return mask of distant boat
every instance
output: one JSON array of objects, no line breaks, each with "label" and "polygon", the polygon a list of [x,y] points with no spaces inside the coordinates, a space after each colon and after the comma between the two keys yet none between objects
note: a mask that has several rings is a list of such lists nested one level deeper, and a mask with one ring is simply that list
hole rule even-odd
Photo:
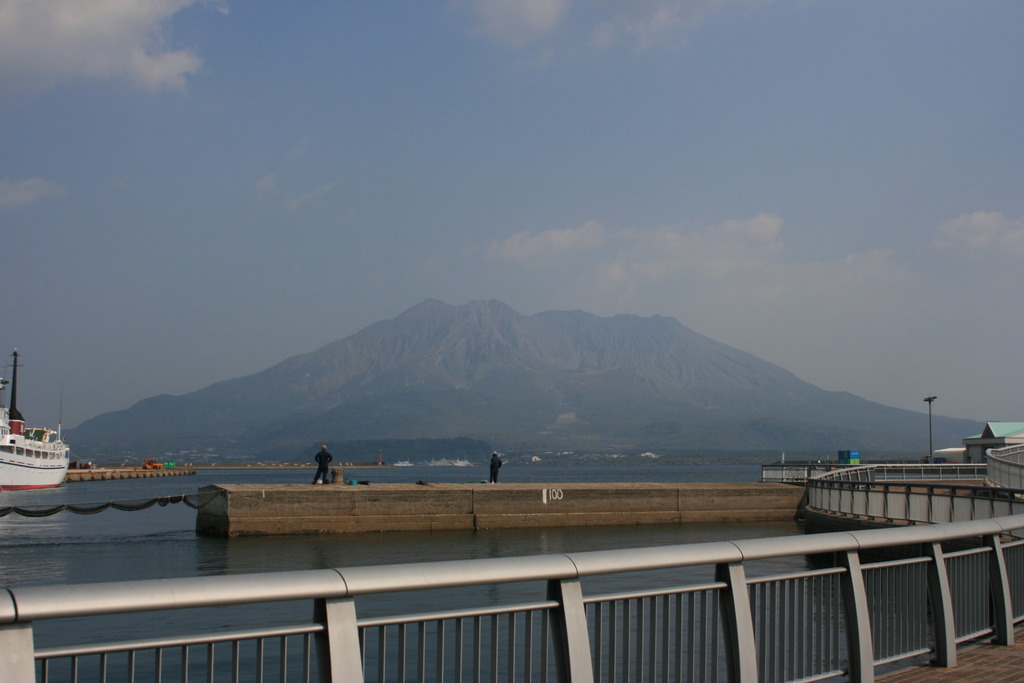
[{"label": "distant boat", "polygon": [[406,460],[402,460],[404,461],[399,461],[394,463],[393,467],[402,467],[411,466],[413,465],[410,461]]},{"label": "distant boat", "polygon": [[447,466],[468,467],[473,465],[468,460],[462,459],[435,459],[437,460],[432,460],[427,463],[430,466]]},{"label": "distant boat", "polygon": [[[58,487],[63,483],[69,466],[68,446],[61,439],[59,425],[56,432],[46,428],[26,428],[24,418],[17,407],[17,383],[18,351],[13,351],[13,357],[10,408],[0,407],[0,491]],[[6,382],[0,379],[0,386]]]}]

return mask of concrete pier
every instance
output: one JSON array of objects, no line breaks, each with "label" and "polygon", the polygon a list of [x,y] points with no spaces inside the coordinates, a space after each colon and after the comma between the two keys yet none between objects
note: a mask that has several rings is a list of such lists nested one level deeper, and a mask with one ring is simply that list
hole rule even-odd
[{"label": "concrete pier", "polygon": [[195,470],[190,467],[185,467],[169,469],[147,469],[140,467],[130,468],[68,469],[64,482],[107,481],[111,480],[151,478],[195,475]]},{"label": "concrete pier", "polygon": [[804,487],[769,483],[712,483],[690,484],[635,483],[595,484],[574,483],[570,484],[388,484],[365,486],[339,485],[274,485],[244,484],[206,486],[199,490],[205,503],[198,511],[196,532],[204,536],[230,536],[343,533],[390,531],[684,523],[688,522],[783,521],[797,516],[804,494]]}]

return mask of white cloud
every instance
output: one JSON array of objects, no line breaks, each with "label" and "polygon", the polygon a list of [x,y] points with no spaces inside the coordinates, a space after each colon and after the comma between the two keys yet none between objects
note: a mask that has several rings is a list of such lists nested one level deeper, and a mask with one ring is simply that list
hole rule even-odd
[{"label": "white cloud", "polygon": [[479,31],[500,43],[515,46],[524,46],[551,32],[561,23],[569,8],[569,0],[472,0],[471,8],[476,18]]},{"label": "white cloud", "polygon": [[686,30],[697,27],[710,15],[729,5],[741,4],[751,6],[773,1],[769,0],[640,0],[624,5],[626,10],[610,19],[601,22],[593,32],[592,43],[598,47],[607,47],[622,42],[631,42],[639,49],[646,49],[656,45],[677,42],[683,38]]},{"label": "white cloud", "polygon": [[5,178],[0,178],[0,208],[15,208],[36,202],[44,199],[60,197],[66,195],[66,187],[56,182],[40,178],[34,178],[23,180],[12,180]]},{"label": "white cloud", "polygon": [[286,205],[288,210],[292,211],[316,199],[326,195],[333,191],[337,183],[332,182],[304,194],[294,199],[287,201]]},{"label": "white cloud", "polygon": [[592,250],[603,245],[605,238],[604,226],[595,221],[590,221],[576,228],[565,228],[546,231],[538,234],[531,234],[525,231],[516,234],[501,242],[494,242],[485,252],[487,257],[515,261],[535,262],[539,259],[562,258],[573,252]]},{"label": "white cloud", "polygon": [[[571,12],[571,0],[451,0],[453,5],[472,15],[477,32],[498,43],[516,48],[534,47],[538,42],[559,33],[569,36],[583,36],[593,47],[606,48],[619,44],[630,44],[641,50],[660,45],[670,45],[683,42],[687,32],[698,27],[711,16],[730,6],[754,6],[770,3],[775,0],[637,0],[609,3],[577,2],[575,14]],[[529,62],[536,66],[543,66],[551,60],[554,52],[548,48]]]},{"label": "white cloud", "polygon": [[[81,78],[123,78],[146,90],[184,89],[186,77],[198,71],[203,61],[190,49],[170,49],[166,43],[168,21],[179,11],[202,0],[0,0],[0,88],[41,91],[61,82]],[[222,11],[227,11],[224,3],[214,3]]]},{"label": "white cloud", "polygon": [[979,211],[969,214],[964,214],[937,227],[934,246],[941,249],[956,249],[965,248],[971,252],[978,253],[988,256],[1003,254],[1013,257],[1024,257],[1024,217],[1013,220],[1009,219],[1001,213]]},{"label": "white cloud", "polygon": [[638,233],[622,256],[628,260],[628,270],[653,280],[659,280],[685,272],[688,277],[701,277],[716,280],[741,274],[761,267],[779,254],[784,245],[778,238],[782,223],[780,217],[762,214],[750,219],[731,220],[702,229],[688,229],[684,226]]},{"label": "white cloud", "polygon": [[278,176],[273,172],[262,177],[256,184],[256,191],[261,195],[272,190],[277,186]]},{"label": "white cloud", "polygon": [[722,233],[745,237],[758,242],[771,242],[778,238],[783,222],[780,217],[766,214],[761,214],[751,219],[741,220],[729,220],[724,222],[721,227]]},{"label": "white cloud", "polygon": [[503,241],[492,243],[484,252],[488,258],[544,267],[555,262],[560,268],[569,263],[590,263],[596,272],[605,273],[609,281],[599,284],[603,290],[618,282],[627,290],[641,283],[633,280],[657,281],[684,273],[715,279],[759,267],[779,253],[783,245],[778,239],[782,224],[780,217],[763,214],[749,219],[726,221],[720,224],[700,229],[683,226],[645,230],[631,229],[610,229],[596,221],[589,221],[578,227],[555,229],[538,233],[520,232]]},{"label": "white cloud", "polygon": [[[935,311],[922,303],[929,291],[923,276],[899,262],[893,251],[879,250],[856,253],[835,261],[795,262],[787,258],[782,236],[783,220],[776,215],[762,214],[750,218],[726,220],[712,225],[681,224],[654,228],[609,228],[593,220],[577,228],[518,234],[485,250],[494,279],[521,280],[523,268],[531,269],[530,286],[558,293],[558,298],[601,315],[626,312],[671,314],[699,331],[745,348],[785,358],[792,334],[827,349],[838,329],[875,330],[879,320],[910,320]],[[878,336],[899,336],[899,326],[891,326]],[[501,269],[502,262],[511,267],[507,273]]]},{"label": "white cloud", "polygon": [[643,14],[630,16],[620,15],[601,23],[594,32],[593,43],[599,47],[606,47],[627,39],[635,43],[639,48],[644,49],[656,44],[666,42],[671,37],[681,33],[686,17],[684,3],[660,3]]}]

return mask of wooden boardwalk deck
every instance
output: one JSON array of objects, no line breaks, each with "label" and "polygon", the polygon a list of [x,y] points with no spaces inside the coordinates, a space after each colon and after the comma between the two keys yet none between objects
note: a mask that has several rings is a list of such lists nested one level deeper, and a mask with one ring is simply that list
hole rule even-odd
[{"label": "wooden boardwalk deck", "polygon": [[1024,628],[1017,628],[1014,644],[1009,646],[995,645],[988,641],[968,646],[958,652],[958,662],[955,667],[945,668],[931,666],[927,663],[910,666],[878,676],[876,680],[889,683],[1006,683],[1024,680]]}]

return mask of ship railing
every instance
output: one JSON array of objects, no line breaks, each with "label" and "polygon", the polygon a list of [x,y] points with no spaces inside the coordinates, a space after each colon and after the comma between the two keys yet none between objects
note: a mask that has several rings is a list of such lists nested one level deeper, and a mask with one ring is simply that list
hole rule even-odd
[{"label": "ship railing", "polygon": [[[1024,514],[971,522],[710,543],[534,556],[57,586],[11,587],[0,593],[0,680],[24,682],[156,680],[195,681],[694,681],[873,681],[877,672],[914,657],[929,657],[939,666],[956,666],[958,646],[981,637],[1012,644],[1014,625],[1024,620],[1024,542],[1014,539],[1024,531]],[[144,633],[146,637],[109,642],[112,634]],[[633,590],[609,592],[609,576]],[[446,604],[442,611],[415,611],[414,605]]]},{"label": "ship railing", "polygon": [[987,482],[993,485],[1014,489],[1024,489],[1024,444],[995,449],[987,449],[986,454],[986,461],[988,465],[988,473]]}]

